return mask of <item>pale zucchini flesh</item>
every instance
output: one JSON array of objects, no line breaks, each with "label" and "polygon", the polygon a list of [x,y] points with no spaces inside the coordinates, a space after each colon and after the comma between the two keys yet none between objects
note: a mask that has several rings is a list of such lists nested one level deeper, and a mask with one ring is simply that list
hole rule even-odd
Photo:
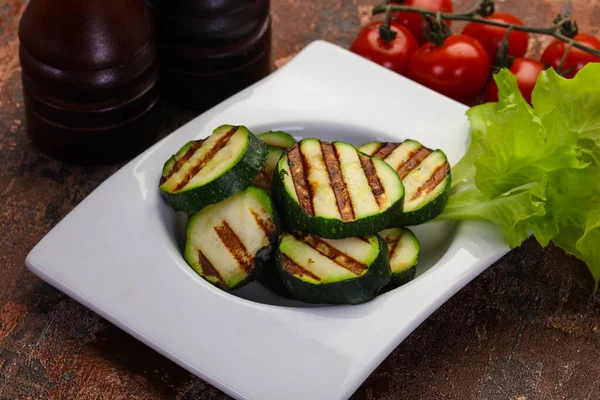
[{"label": "pale zucchini flesh", "polygon": [[417,225],[433,219],[442,212],[448,200],[451,183],[451,169],[445,154],[440,150],[432,150],[413,140],[407,140],[401,143],[393,143],[371,142],[360,146],[359,150],[369,155],[380,158],[396,170],[404,185],[405,190],[404,211],[401,226]]},{"label": "pale zucchini flesh", "polygon": [[276,242],[278,221],[269,196],[263,189],[249,187],[219,203],[210,205],[190,217],[187,225],[184,257],[190,266],[201,276],[214,285],[225,290],[237,288],[253,279],[264,263],[264,259],[271,257],[272,245]]},{"label": "pale zucchini flesh", "polygon": [[390,280],[390,269],[385,242],[377,235],[339,239],[326,239],[307,233],[295,231],[291,233],[282,233],[276,253],[277,267],[282,281],[292,297],[310,303],[343,304],[359,304],[373,299]]},{"label": "pale zucchini flesh", "polygon": [[263,189],[270,193],[271,189],[272,182],[276,167],[279,160],[284,153],[284,150],[278,147],[271,146],[269,145],[267,149],[267,157],[264,163],[263,167],[261,171],[257,177],[253,180],[252,185]]},{"label": "pale zucchini flesh", "polygon": [[283,131],[270,131],[258,135],[258,138],[267,144],[267,145],[283,149],[286,149],[292,146],[297,142],[293,136]]},{"label": "pale zucchini flesh", "polygon": [[197,148],[203,144],[203,140],[194,140],[187,143],[174,155],[164,164],[162,172],[162,178],[169,174],[170,171],[174,168],[176,163],[180,160],[185,161],[181,158],[185,157],[188,152],[192,147]]},{"label": "pale zucchini flesh", "polygon": [[323,142],[316,139],[305,139],[287,150],[278,163],[272,189],[275,202],[283,217],[290,228],[311,233],[332,239],[374,234],[381,230],[399,223],[404,203],[404,187],[396,172],[388,165],[379,159],[362,154],[352,145],[342,142]]},{"label": "pale zucchini flesh", "polygon": [[215,130],[213,134],[204,140],[187,143],[180,151],[165,163],[160,183],[160,190],[167,203],[176,211],[182,211],[190,214],[200,210],[207,205],[221,201],[247,186],[259,173],[267,156],[267,146],[244,127],[240,126],[223,125]]},{"label": "pale zucchini flesh", "polygon": [[385,287],[383,291],[389,291],[401,286],[413,280],[415,276],[420,253],[420,244],[417,238],[412,231],[406,228],[391,228],[378,233],[387,244],[388,252],[388,257],[391,269],[391,279],[389,284]]}]

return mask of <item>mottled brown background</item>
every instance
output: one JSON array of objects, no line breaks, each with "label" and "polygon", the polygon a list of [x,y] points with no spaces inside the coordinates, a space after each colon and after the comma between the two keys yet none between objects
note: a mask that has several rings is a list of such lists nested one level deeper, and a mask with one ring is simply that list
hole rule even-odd
[{"label": "mottled brown background", "polygon": [[[22,0],[0,0],[0,182],[0,399],[224,399],[228,397],[167,360],[32,275],[24,268],[24,258],[37,241],[99,184],[120,166],[97,168],[69,167],[49,159],[32,148],[25,134],[17,52],[17,24],[26,2]],[[436,312],[391,354],[355,394],[355,399],[589,399],[600,400],[600,295],[590,296],[592,282],[584,265],[564,255],[556,248],[542,249],[530,240],[483,273]],[[326,39],[347,47],[360,25],[369,21],[369,2],[361,0],[272,0],[274,27],[273,68],[282,65],[313,39]],[[498,9],[518,13],[528,24],[545,24],[561,9],[563,0],[498,0]],[[582,29],[598,35],[600,26],[600,2],[593,0],[575,0],[575,15]],[[163,130],[168,133],[192,116],[169,109]],[[538,54],[547,39],[534,39],[531,46],[533,54]],[[475,0],[454,1],[457,9],[467,9]]]}]

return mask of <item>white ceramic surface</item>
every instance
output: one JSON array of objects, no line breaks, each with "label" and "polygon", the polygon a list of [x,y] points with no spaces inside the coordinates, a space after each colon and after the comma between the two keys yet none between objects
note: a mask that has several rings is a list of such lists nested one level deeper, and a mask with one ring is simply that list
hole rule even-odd
[{"label": "white ceramic surface", "polygon": [[509,250],[497,230],[487,223],[431,224],[414,229],[422,243],[422,258],[416,280],[361,306],[309,306],[275,296],[256,283],[230,294],[215,288],[191,271],[180,254],[183,217],[170,211],[161,199],[157,186],[163,162],[189,139],[204,137],[221,124],[244,124],[256,133],[268,129],[286,129],[298,137],[316,136],[329,140],[345,140],[357,144],[379,138],[400,140],[409,137],[444,150],[453,164],[459,160],[467,147],[469,127],[465,107],[327,42],[314,42],[278,71],[188,123],[122,168],[93,192],[63,220],[29,254],[25,263],[33,273],[170,359],[236,398],[263,400],[298,399],[331,400],[348,398],[378,365],[413,330],[452,295]]}]

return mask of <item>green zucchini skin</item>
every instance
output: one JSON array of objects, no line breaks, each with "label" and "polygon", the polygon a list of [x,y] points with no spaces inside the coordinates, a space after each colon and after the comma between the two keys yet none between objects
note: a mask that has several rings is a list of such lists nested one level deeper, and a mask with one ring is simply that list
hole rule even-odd
[{"label": "green zucchini skin", "polygon": [[[445,155],[440,149],[434,150],[428,149],[432,154],[442,155],[448,166],[448,170],[443,181],[437,185],[436,190],[439,188],[440,192],[437,196],[427,203],[418,208],[413,209],[405,204],[404,211],[399,223],[394,227],[412,226],[419,225],[434,219],[442,212],[448,202],[452,180],[450,168]],[[376,154],[378,148],[389,145],[402,145],[408,143],[420,145],[422,149],[426,149],[422,144],[411,139],[405,141],[400,143],[382,142],[373,142],[365,143],[357,148],[366,154],[373,156]],[[391,157],[391,153],[387,156],[382,158],[384,161],[389,162],[387,157]],[[408,196],[404,201],[409,202]],[[404,186],[408,193],[408,186]],[[402,183],[407,184],[404,178]],[[418,168],[422,165],[417,165],[416,168]]]},{"label": "green zucchini skin", "polygon": [[297,143],[293,136],[283,131],[269,131],[256,136],[267,144],[268,154],[262,169],[258,176],[253,180],[252,185],[266,190],[270,193],[274,173],[277,167],[278,161],[284,153],[286,149]]},{"label": "green zucchini skin", "polygon": [[275,258],[275,246],[273,246],[273,250],[270,257],[266,257],[256,261],[262,263],[257,269],[256,280],[266,288],[278,296],[291,299],[292,297],[281,279],[277,269]]},{"label": "green zucchini skin", "polygon": [[[394,228],[380,232],[380,236],[388,243],[388,259],[390,260],[391,274],[390,282],[384,287],[381,294],[395,289],[413,280],[415,277],[418,265],[420,252],[420,244],[417,238],[413,232],[406,228]],[[403,252],[410,257],[406,259],[402,259],[403,263],[394,265],[394,261],[391,257],[397,252]],[[402,245],[401,238],[406,240],[406,247],[397,247]]]},{"label": "green zucchini skin", "polygon": [[[249,141],[245,153],[234,166],[215,179],[202,186],[181,191],[174,193],[161,189],[162,196],[174,211],[180,211],[189,214],[199,211],[208,205],[217,203],[247,187],[260,172],[267,156],[267,147],[264,142],[259,139],[244,127],[242,125],[237,129],[244,129],[247,133],[249,137]],[[172,162],[172,158],[167,161],[167,163]],[[220,127],[216,129],[221,129],[224,127]]]},{"label": "green zucchini skin", "polygon": [[[256,280],[272,291],[276,294],[283,297],[291,297],[279,279],[275,280],[276,276],[273,276],[274,268],[274,254],[278,236],[277,231],[271,236],[271,241],[269,246],[262,249],[257,253],[255,260],[253,272],[252,274],[248,276],[247,280],[236,286],[238,288],[252,281]],[[264,284],[265,278],[267,281],[267,285]]]},{"label": "green zucchini skin", "polygon": [[[280,164],[287,161],[285,154],[280,159],[274,175],[271,190],[272,195],[279,214],[283,221],[284,225],[287,229],[308,232],[327,239],[341,239],[349,237],[372,235],[387,228],[400,226],[403,216],[404,194],[384,211],[377,214],[350,221],[343,221],[339,219],[308,215],[302,209],[299,203],[287,192],[283,179],[283,175],[288,172],[281,170]],[[402,185],[401,181],[397,182]]]},{"label": "green zucchini skin", "polygon": [[284,226],[288,229],[298,230],[314,234],[329,239],[341,239],[349,237],[371,235],[389,227],[395,227],[401,225],[403,210],[403,199],[398,201],[382,214],[375,215],[363,218],[357,221],[344,221],[321,217],[315,217],[307,215],[302,209],[300,205],[289,195],[283,186],[283,180],[275,174],[272,186],[272,195],[278,211],[281,216]]},{"label": "green zucchini skin", "polygon": [[284,153],[284,149],[278,147],[267,145],[268,154],[260,173],[256,177],[252,182],[252,186],[255,186],[263,189],[270,193],[274,174],[278,161]]},{"label": "green zucchini skin", "polygon": [[[239,289],[255,279],[261,274],[261,270],[274,262],[275,250],[280,230],[280,222],[270,196],[263,189],[252,187],[248,187],[237,193],[241,195],[244,192],[250,192],[262,199],[261,203],[270,216],[275,228],[273,232],[268,237],[268,244],[260,249],[254,254],[253,265],[249,268],[250,272],[245,278],[234,285],[230,286],[225,286],[217,281],[209,279],[203,275],[201,270],[191,255],[196,249],[189,237],[193,234],[193,227],[196,219],[201,218],[203,213],[209,212],[213,214],[218,214],[217,208],[219,204],[209,205],[213,209],[206,208],[190,216],[187,223],[186,230],[186,247],[184,253],[184,258],[188,264],[194,271],[208,282],[225,291]],[[206,229],[212,228],[207,225]],[[229,197],[227,200],[233,199]]]},{"label": "green zucchini skin", "polygon": [[193,140],[188,142],[183,146],[181,148],[177,153],[167,160],[163,167],[162,174],[163,175],[165,175],[174,165],[178,159],[186,153],[189,148],[197,142],[196,140]]},{"label": "green zucchini skin", "polygon": [[312,284],[299,279],[294,276],[283,269],[283,260],[278,246],[275,251],[277,269],[283,283],[293,298],[312,304],[346,304],[355,305],[364,303],[372,300],[379,294],[383,287],[389,283],[391,274],[389,260],[387,254],[387,245],[380,236],[376,235],[378,241],[379,251],[377,256],[370,266],[369,270],[362,276],[352,279],[332,283],[322,284]]},{"label": "green zucchini skin", "polygon": [[385,286],[381,292],[381,294],[388,292],[406,284],[414,279],[416,274],[417,264],[409,269],[397,274],[394,274],[391,278],[389,284]]},{"label": "green zucchini skin", "polygon": [[400,219],[399,227],[412,226],[419,225],[434,219],[443,211],[447,204],[450,196],[451,181],[451,175],[449,172],[442,184],[443,186],[442,192],[432,201],[417,209],[408,212],[404,212]]}]

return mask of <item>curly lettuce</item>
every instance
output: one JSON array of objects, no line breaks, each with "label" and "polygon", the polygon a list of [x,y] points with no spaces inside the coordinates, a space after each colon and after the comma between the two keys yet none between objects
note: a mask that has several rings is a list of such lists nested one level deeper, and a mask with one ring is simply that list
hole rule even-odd
[{"label": "curly lettuce", "polygon": [[486,220],[495,224],[502,230],[505,240],[511,248],[517,247],[532,234],[542,246],[553,243],[586,263],[594,279],[596,291],[600,278],[600,63],[590,63],[572,79],[565,79],[551,69],[540,73],[532,97],[533,108],[522,98],[515,77],[505,68],[494,76],[499,89],[499,102],[472,107],[467,113],[472,129],[471,143],[464,157],[452,169],[454,183],[448,205],[438,219],[451,220]]}]

